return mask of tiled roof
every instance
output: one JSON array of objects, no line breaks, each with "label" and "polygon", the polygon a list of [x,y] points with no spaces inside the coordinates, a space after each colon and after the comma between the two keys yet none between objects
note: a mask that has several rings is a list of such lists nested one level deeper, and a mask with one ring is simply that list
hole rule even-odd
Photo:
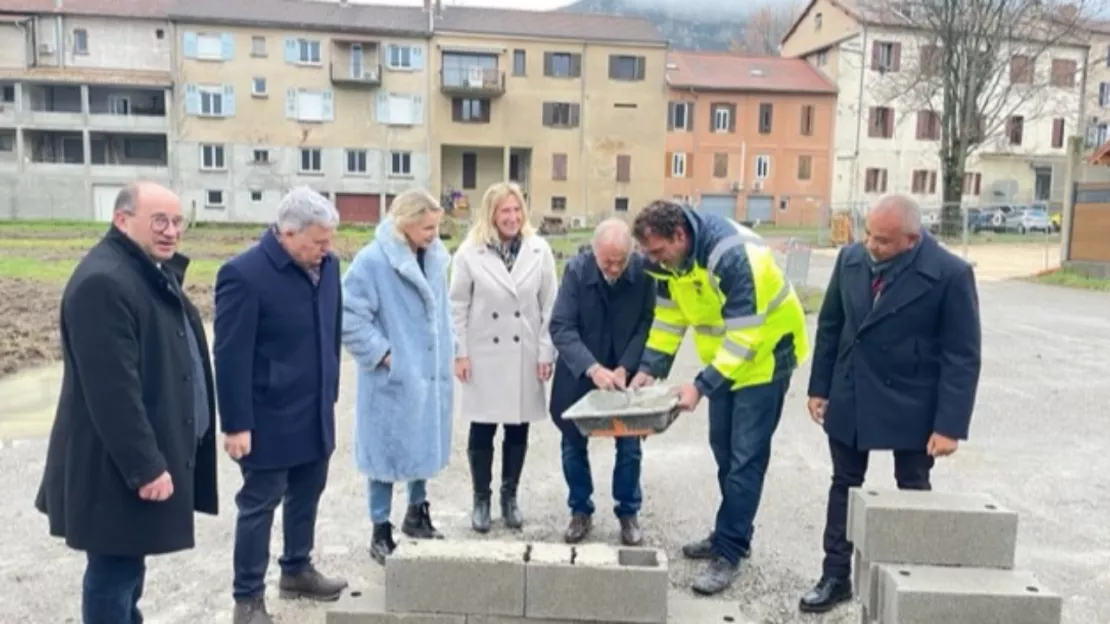
[{"label": "tiled roof", "polygon": [[0,0],[0,11],[7,12],[62,14],[90,16],[127,17],[142,19],[165,19],[174,0],[61,0],[59,8],[57,0]]},{"label": "tiled roof", "polygon": [[114,69],[72,68],[0,69],[0,79],[13,79],[42,82],[77,83],[104,85],[127,85],[157,87],[172,87],[173,81],[169,71],[153,71]]},{"label": "tiled roof", "polygon": [[688,87],[726,91],[836,94],[837,87],[819,71],[805,60],[766,56],[690,51],[673,51],[668,54],[667,75],[668,84],[673,87]]},{"label": "tiled roof", "polygon": [[647,19],[601,14],[556,11],[540,12],[523,10],[446,6],[436,25],[437,31],[471,33],[496,36],[501,35],[635,43],[662,46],[666,44],[666,40],[656,27]]},{"label": "tiled roof", "polygon": [[172,20],[267,26],[289,26],[315,30],[332,30],[364,32],[391,32],[413,34],[427,34],[427,15],[420,8],[410,7],[314,1],[310,0],[181,0],[169,11]]}]

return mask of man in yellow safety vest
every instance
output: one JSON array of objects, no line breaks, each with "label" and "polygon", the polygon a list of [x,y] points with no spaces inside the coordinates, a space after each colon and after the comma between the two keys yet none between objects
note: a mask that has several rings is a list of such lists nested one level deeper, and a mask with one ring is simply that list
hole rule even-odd
[{"label": "man in yellow safety vest", "polygon": [[771,440],[779,422],[793,370],[810,354],[804,312],[799,298],[774,258],[773,251],[759,235],[731,220],[668,201],[653,202],[636,216],[632,230],[649,262],[646,269],[658,282],[655,314],[639,370],[629,387],[636,388],[668,376],[676,353],[688,328],[694,328],[696,350],[704,366],[693,381],[679,387],[679,408],[692,411],[704,396],[709,398],[710,445],[718,467],[718,483],[722,499],[714,528],[708,537],[683,547],[685,557],[710,561],[706,571],[693,582],[694,591],[707,596],[727,589],[737,574],[740,560],[750,553],[754,521],[771,452]]}]

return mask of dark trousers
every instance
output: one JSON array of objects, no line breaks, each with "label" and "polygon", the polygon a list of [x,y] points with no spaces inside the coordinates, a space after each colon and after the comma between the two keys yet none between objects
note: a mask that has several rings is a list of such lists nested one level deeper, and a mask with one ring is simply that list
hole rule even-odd
[{"label": "dark trousers", "polygon": [[146,567],[144,557],[104,555],[87,553],[87,564],[83,580],[82,611],[82,624],[142,624],[144,619],[137,605],[143,594]]},{"label": "dark trousers", "polygon": [[[494,447],[494,438],[498,427],[497,423],[479,423],[475,422],[470,425],[468,440],[468,450],[479,450],[492,451]],[[516,446],[527,446],[529,434],[529,423],[521,423],[519,424],[505,424],[502,442],[502,448]]]},{"label": "dark trousers", "polygon": [[[829,442],[833,472],[828,498],[826,523],[823,541],[825,556],[823,563],[823,577],[846,579],[850,577],[853,545],[849,542],[847,534],[847,513],[849,488],[861,486],[864,482],[869,461],[869,451],[858,449],[829,437]],[[899,488],[906,490],[931,490],[930,473],[935,461],[933,457],[922,451],[894,451],[895,479]]]},{"label": "dark trousers", "polygon": [[718,483],[722,499],[717,515],[713,539],[714,550],[731,563],[737,564],[743,554],[750,551],[753,534],[753,524],[760,503],[764,480],[771,454],[772,438],[780,421],[790,381],[788,374],[779,379],[761,385],[743,388],[711,397],[709,403],[709,442],[718,467]]},{"label": "dark trousers", "polygon": [[[567,502],[572,514],[591,515],[596,511],[592,500],[593,484],[588,452],[588,440],[573,423],[559,419],[555,422],[562,432],[561,451],[563,474],[569,491]],[[612,495],[615,503],[614,512],[618,518],[634,517],[639,513],[642,503],[642,494],[640,483],[642,452],[640,437],[619,437],[615,439],[616,457],[612,478]]]},{"label": "dark trousers", "polygon": [[269,561],[272,523],[275,509],[281,503],[283,514],[283,556],[278,560],[284,575],[297,575],[310,563],[310,556],[314,546],[314,535],[319,500],[326,486],[328,463],[327,459],[286,469],[260,470],[242,468],[243,484],[235,499],[238,510],[235,534],[233,596],[238,600],[263,596],[264,580]]}]

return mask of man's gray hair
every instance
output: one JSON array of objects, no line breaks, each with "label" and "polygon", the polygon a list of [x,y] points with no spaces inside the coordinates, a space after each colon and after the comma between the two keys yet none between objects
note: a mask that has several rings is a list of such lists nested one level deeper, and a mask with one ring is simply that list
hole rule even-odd
[{"label": "man's gray hair", "polygon": [[332,202],[316,191],[306,186],[299,186],[290,190],[282,199],[279,205],[276,225],[280,231],[302,232],[309,227],[315,225],[328,229],[334,229],[339,225],[340,217]]},{"label": "man's gray hair", "polygon": [[125,214],[132,215],[136,214],[138,201],[140,182],[131,182],[124,186],[117,194],[114,205],[114,212],[121,212]]},{"label": "man's gray hair", "polygon": [[634,245],[631,230],[626,222],[618,218],[607,218],[597,225],[594,232],[592,245],[595,251],[600,244],[607,243],[617,244],[630,253]]},{"label": "man's gray hair", "polygon": [[918,202],[912,197],[902,194],[891,194],[883,197],[874,205],[873,210],[895,210],[900,215],[902,222],[902,232],[908,234],[916,234],[921,232],[922,226],[922,213]]}]

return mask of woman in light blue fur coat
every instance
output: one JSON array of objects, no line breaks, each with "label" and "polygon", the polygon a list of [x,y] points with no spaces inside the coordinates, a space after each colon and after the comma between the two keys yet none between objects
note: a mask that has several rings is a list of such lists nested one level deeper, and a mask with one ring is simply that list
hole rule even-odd
[{"label": "woman in light blue fur coat", "polygon": [[370,555],[382,565],[395,548],[390,520],[393,482],[407,482],[409,504],[401,528],[409,537],[443,539],[431,522],[425,482],[446,467],[451,451],[453,399],[452,369],[454,342],[449,314],[447,275],[450,257],[437,232],[444,211],[427,191],[412,190],[398,196],[391,205],[389,217],[379,225],[370,244],[357,254],[343,277],[343,343],[358,364],[357,397],[354,451],[358,468],[368,477],[369,512],[374,526]]}]

